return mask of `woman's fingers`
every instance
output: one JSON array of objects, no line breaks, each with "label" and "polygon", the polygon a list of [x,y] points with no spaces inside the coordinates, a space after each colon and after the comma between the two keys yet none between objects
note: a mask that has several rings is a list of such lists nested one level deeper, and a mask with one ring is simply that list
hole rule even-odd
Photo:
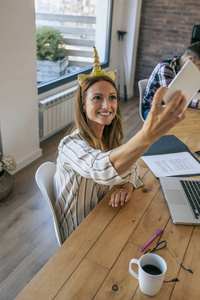
[{"label": "woman's fingers", "polygon": [[162,104],[162,100],[167,90],[167,86],[163,86],[165,87],[160,87],[156,92],[153,98],[152,106],[154,107],[158,107]]},{"label": "woman's fingers", "polygon": [[181,121],[181,116],[185,113],[183,113],[185,109],[187,101],[186,102],[186,98],[184,94],[183,96],[182,94],[181,99],[178,103],[176,107],[173,108],[172,106],[172,114],[176,117],[178,117]]},{"label": "woman's fingers", "polygon": [[166,91],[167,91],[167,87],[166,86],[158,89],[154,96],[151,110],[154,115],[162,113],[163,114],[167,116],[172,114],[175,113],[174,116],[176,117],[183,113],[184,110],[186,105],[186,99],[185,97],[180,90],[174,93],[174,94],[171,99],[166,105],[162,105],[162,100]]},{"label": "woman's fingers", "polygon": [[118,207],[118,205],[122,205],[121,206],[130,199],[131,195],[131,192],[128,191],[123,189],[117,189],[112,193],[111,198],[109,202],[109,205],[113,207]]},{"label": "woman's fingers", "polygon": [[144,130],[146,139],[151,139],[151,141],[155,141],[165,134],[174,126],[185,118],[185,113],[183,113],[186,105],[186,100],[185,96],[183,96],[181,91],[177,91],[166,105],[161,105],[164,94],[166,91],[167,87],[160,87],[157,91],[154,97],[152,106],[146,120],[143,125]]}]

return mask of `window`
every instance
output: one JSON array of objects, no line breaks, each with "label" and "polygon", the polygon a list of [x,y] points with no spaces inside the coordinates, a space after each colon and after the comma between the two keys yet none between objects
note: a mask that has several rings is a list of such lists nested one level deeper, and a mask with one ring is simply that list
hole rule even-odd
[{"label": "window", "polygon": [[[58,87],[71,81],[77,79],[77,74],[82,73],[89,74],[92,69],[93,46],[96,45],[102,69],[109,66],[110,43],[112,16],[113,0],[35,0],[36,20],[36,28],[52,27],[59,31],[64,39],[63,51],[64,60],[60,60],[55,63],[60,69],[55,71],[50,66],[49,70],[47,66],[49,60],[45,60],[46,65],[41,67],[40,64],[40,60],[37,60],[38,93],[40,94],[51,89]],[[47,70],[47,75],[42,74]]]}]

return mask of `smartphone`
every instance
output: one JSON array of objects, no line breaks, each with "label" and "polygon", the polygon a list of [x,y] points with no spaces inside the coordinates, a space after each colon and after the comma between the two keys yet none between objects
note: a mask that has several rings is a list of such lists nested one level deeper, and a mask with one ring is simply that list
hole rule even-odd
[{"label": "smartphone", "polygon": [[195,151],[194,154],[200,158],[200,149],[199,151]]},{"label": "smartphone", "polygon": [[167,90],[163,98],[164,103],[168,103],[171,99],[174,94],[177,90],[181,90],[187,101],[185,108],[185,110],[191,101],[196,95],[200,87],[200,72],[194,63],[190,60],[188,60],[183,66],[181,69],[169,85]]}]

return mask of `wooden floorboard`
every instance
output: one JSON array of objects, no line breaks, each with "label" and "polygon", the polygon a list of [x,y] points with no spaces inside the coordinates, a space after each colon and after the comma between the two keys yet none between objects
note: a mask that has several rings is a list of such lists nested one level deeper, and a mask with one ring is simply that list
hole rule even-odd
[{"label": "wooden floorboard", "polygon": [[[51,212],[46,202],[38,188],[35,182],[35,173],[38,167],[45,161],[56,161],[56,154],[58,145],[61,138],[65,135],[66,128],[41,143],[42,157],[41,157],[14,175],[15,181],[14,191],[5,199],[0,202],[0,300],[13,300],[57,250],[59,248],[55,234]],[[138,97],[134,97],[125,102],[121,99],[119,103],[126,130],[125,142],[135,134],[142,127],[142,122],[139,116]]]}]

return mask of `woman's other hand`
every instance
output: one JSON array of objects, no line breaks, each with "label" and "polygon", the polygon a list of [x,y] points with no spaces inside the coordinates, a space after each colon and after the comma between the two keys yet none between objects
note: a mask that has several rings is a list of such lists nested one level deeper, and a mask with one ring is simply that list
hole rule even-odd
[{"label": "woman's other hand", "polygon": [[111,198],[109,202],[109,205],[113,207],[118,207],[118,205],[124,206],[122,205],[125,205],[123,204],[130,200],[132,195],[133,189],[133,184],[131,183],[125,183],[122,187],[121,189],[117,189],[111,194]]}]

